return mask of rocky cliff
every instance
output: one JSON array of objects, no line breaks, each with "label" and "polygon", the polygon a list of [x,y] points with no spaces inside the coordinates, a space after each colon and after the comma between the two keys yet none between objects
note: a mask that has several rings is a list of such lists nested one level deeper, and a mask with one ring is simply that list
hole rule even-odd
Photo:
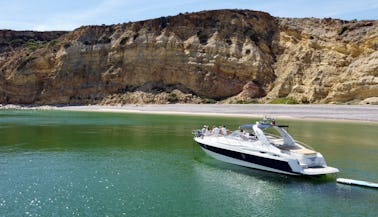
[{"label": "rocky cliff", "polygon": [[[275,18],[266,13],[246,10],[216,10],[166,17],[143,21],[109,26],[85,26],[70,32],[40,33],[46,37],[36,36],[26,39],[21,32],[0,32],[0,103],[43,104],[79,104],[158,103],[173,102],[199,103],[220,101],[225,102],[268,102],[276,98],[285,98],[304,103],[375,103],[378,96],[378,21],[347,21],[328,19],[303,19]],[[16,39],[24,37],[22,41]]]}]

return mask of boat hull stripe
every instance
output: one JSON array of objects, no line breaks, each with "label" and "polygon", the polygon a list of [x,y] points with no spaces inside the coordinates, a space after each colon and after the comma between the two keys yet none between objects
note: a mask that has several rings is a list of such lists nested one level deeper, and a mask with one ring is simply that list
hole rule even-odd
[{"label": "boat hull stripe", "polygon": [[283,171],[291,173],[295,173],[297,172],[293,172],[288,162],[284,161],[277,160],[258,156],[241,153],[235,151],[218,148],[213,146],[207,145],[200,143],[198,143],[201,147],[210,151],[229,157],[243,161],[263,166]]}]

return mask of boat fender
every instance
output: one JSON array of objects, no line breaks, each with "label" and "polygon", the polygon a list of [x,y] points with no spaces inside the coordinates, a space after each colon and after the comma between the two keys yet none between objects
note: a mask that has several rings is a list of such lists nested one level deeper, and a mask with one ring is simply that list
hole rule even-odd
[{"label": "boat fender", "polygon": [[378,183],[366,181],[358,180],[343,178],[338,178],[335,180],[339,183],[353,185],[357,185],[367,187],[378,188]]}]

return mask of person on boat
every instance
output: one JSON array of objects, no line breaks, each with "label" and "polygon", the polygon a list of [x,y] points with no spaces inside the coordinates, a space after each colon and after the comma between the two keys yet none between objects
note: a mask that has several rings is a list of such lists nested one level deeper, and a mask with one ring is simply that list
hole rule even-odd
[{"label": "person on boat", "polygon": [[215,126],[213,126],[212,133],[214,136],[219,136],[219,132],[220,132],[219,128]]},{"label": "person on boat", "polygon": [[205,136],[206,135],[207,136],[211,135],[211,132],[210,127],[207,127],[206,132]]},{"label": "person on boat", "polygon": [[206,125],[205,124],[201,130],[202,137],[203,136],[209,136],[211,134],[209,126]]},{"label": "person on boat", "polygon": [[249,139],[248,138],[248,132],[247,132],[242,129],[240,129],[238,134],[240,135],[238,136],[245,140]]},{"label": "person on boat", "polygon": [[226,128],[223,124],[223,126],[220,126],[220,130],[221,134],[225,136],[229,134],[228,133]]},{"label": "person on boat", "polygon": [[208,126],[206,125],[205,124],[201,130],[201,134],[204,135],[205,135],[206,131]]}]

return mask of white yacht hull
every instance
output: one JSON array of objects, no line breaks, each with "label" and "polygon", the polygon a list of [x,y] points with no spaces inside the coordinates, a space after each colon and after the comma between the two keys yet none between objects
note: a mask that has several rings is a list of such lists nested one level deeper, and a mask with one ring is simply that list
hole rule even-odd
[{"label": "white yacht hull", "polygon": [[255,154],[239,152],[235,150],[230,150],[203,143],[200,138],[196,140],[204,152],[210,156],[218,160],[229,163],[246,167],[251,168],[273,172],[291,175],[306,175],[310,176],[330,174],[339,172],[339,170],[335,168],[326,166],[327,167],[309,168],[302,168],[296,159],[288,159],[277,157],[269,157],[267,153],[261,154]]},{"label": "white yacht hull", "polygon": [[262,170],[279,173],[291,175],[299,175],[301,174],[293,173],[277,169],[272,168],[249,162],[237,159],[220,154],[217,153],[206,149],[201,147],[204,152],[210,156],[218,160],[229,163],[246,167],[251,168]]}]

